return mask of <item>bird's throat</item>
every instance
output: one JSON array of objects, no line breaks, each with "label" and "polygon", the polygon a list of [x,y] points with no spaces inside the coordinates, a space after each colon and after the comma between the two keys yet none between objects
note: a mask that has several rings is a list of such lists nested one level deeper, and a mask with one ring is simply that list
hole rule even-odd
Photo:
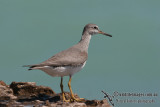
[{"label": "bird's throat", "polygon": [[87,34],[83,34],[81,39],[79,43],[80,43],[82,49],[85,49],[83,50],[88,52],[89,42],[90,44],[91,35]]}]

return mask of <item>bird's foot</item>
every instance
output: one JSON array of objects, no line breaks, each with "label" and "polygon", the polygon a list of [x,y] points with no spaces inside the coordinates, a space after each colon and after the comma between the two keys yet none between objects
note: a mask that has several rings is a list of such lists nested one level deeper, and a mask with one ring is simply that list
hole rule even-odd
[{"label": "bird's foot", "polygon": [[70,100],[63,99],[63,102],[70,102]]},{"label": "bird's foot", "polygon": [[75,98],[73,95],[70,100],[70,102],[75,102],[73,101],[82,102],[86,100],[83,98]]},{"label": "bird's foot", "polygon": [[70,102],[70,100],[66,100],[65,95],[66,94],[62,93],[63,102]]},{"label": "bird's foot", "polygon": [[75,101],[78,102],[82,102],[86,100],[83,98],[76,98],[73,96],[71,96],[71,98],[67,100],[65,97],[65,95],[62,95],[63,101],[64,102],[70,102],[70,103]]}]

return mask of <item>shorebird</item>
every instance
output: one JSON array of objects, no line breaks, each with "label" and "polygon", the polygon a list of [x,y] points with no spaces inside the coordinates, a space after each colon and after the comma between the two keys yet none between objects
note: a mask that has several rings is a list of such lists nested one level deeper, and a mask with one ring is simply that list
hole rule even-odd
[{"label": "shorebird", "polygon": [[[84,28],[82,34],[81,40],[76,44],[68,49],[56,54],[47,60],[39,64],[29,65],[24,66],[30,68],[27,70],[32,70],[36,69],[44,71],[46,73],[51,76],[56,77],[61,77],[60,88],[61,88],[62,96],[64,102],[75,101],[81,101],[85,100],[82,98],[78,98],[78,99],[74,97],[74,95],[72,91],[71,85],[71,81],[73,74],[74,74],[79,71],[85,66],[88,56],[88,49],[91,37],[96,34],[102,34],[107,36],[112,37],[111,35],[101,31],[97,25],[95,24],[87,24]],[[71,99],[69,100],[66,99],[65,96],[63,88],[63,77],[65,76],[69,76],[69,80],[68,85],[70,91]]]}]

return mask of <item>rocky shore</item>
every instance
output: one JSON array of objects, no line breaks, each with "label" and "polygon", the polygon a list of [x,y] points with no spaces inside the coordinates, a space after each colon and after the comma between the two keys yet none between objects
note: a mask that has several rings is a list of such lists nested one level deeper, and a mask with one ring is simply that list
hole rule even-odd
[{"label": "rocky shore", "polygon": [[[56,94],[51,88],[43,86],[37,86],[35,82],[13,82],[9,85],[6,85],[5,82],[1,81],[0,82],[0,107],[111,107],[106,99],[102,100],[86,100],[82,102],[73,102],[69,103],[67,102],[62,102],[62,97],[60,93]],[[64,94],[66,95],[66,99],[68,99],[70,98],[70,94],[67,92]],[[78,95],[75,94],[75,98],[76,96],[78,99]]]}]

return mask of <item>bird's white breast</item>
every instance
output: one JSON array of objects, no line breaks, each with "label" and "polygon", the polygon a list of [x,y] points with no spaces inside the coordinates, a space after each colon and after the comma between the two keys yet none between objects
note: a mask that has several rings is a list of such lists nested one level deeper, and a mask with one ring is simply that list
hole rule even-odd
[{"label": "bird's white breast", "polygon": [[41,68],[38,68],[43,71],[49,75],[55,77],[56,76],[60,77],[72,75],[77,72],[79,71],[85,66],[86,62],[83,63],[83,64],[76,66],[63,66],[59,67],[45,66]]}]

